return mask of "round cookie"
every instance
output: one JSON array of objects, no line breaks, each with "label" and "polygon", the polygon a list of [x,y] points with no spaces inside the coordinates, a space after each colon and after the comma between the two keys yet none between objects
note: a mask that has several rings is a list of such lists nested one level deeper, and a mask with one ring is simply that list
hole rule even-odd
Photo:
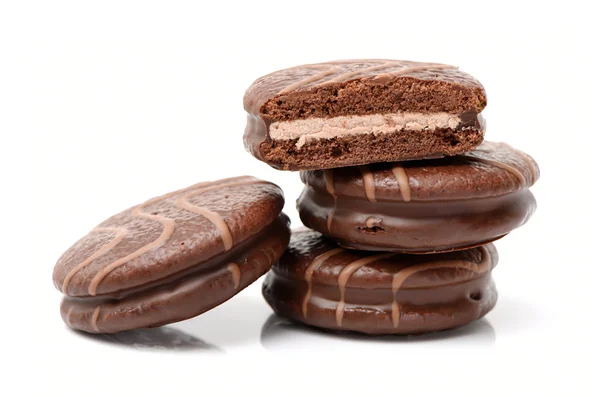
[{"label": "round cookie", "polygon": [[268,274],[263,285],[263,295],[276,313],[296,321],[323,328],[372,334],[414,334],[451,329],[481,318],[494,307],[498,296],[490,273],[498,260],[496,249],[490,244],[467,250],[417,256],[401,253],[376,253],[343,249],[316,231],[302,230],[293,232],[290,245],[285,253]]},{"label": "round cookie", "polygon": [[443,252],[477,246],[498,239],[526,222],[536,209],[536,202],[529,189],[539,177],[539,168],[530,156],[503,143],[485,142],[474,151],[451,157],[399,163],[389,163],[347,168],[300,172],[301,178],[306,186],[297,203],[301,220],[306,226],[333,238],[343,247],[364,250],[395,251],[411,253]]},{"label": "round cookie", "polygon": [[186,319],[200,314],[229,299],[269,270],[270,266],[282,255],[289,241],[289,219],[281,212],[284,202],[282,191],[274,184],[247,176],[199,184],[154,198],[109,218],[92,230],[64,253],[55,266],[53,276],[54,284],[65,296],[61,305],[61,316],[69,327],[92,333],[111,333],[143,327],[154,327]]}]

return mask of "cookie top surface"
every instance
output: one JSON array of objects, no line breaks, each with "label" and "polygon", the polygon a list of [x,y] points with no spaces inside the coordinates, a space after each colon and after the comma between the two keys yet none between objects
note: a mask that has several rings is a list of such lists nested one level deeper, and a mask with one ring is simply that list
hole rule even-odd
[{"label": "cookie top surface", "polygon": [[273,268],[276,273],[300,280],[306,280],[308,273],[312,283],[337,286],[345,273],[352,276],[344,283],[347,288],[388,289],[396,283],[398,288],[425,288],[452,284],[473,279],[482,273],[490,271],[498,262],[498,255],[493,243],[475,248],[447,253],[416,255],[397,253],[354,251],[341,248],[334,242],[318,232],[306,229],[294,230],[287,250]]},{"label": "cookie top surface", "polygon": [[[419,110],[432,112],[452,110],[447,107],[452,105],[449,97],[460,96],[462,103],[455,106],[461,110],[471,110],[479,113],[485,106],[486,102],[485,92],[481,83],[468,74],[453,66],[436,63],[427,63],[399,60],[364,59],[360,60],[342,60],[298,66],[274,72],[258,79],[249,87],[244,96],[244,107],[247,112],[257,115],[268,116],[273,119],[297,118],[331,115],[332,110],[305,109],[299,114],[292,109],[286,109],[286,105],[294,105],[288,99],[301,97],[306,94],[322,92],[312,98],[314,103],[329,102],[320,108],[326,107],[334,102],[344,102],[344,94],[338,90],[347,90],[347,94],[355,95],[360,92],[360,87],[369,87],[372,99],[378,99],[371,87],[386,87],[393,91],[398,88],[399,92],[394,94],[397,104],[387,111],[409,110],[411,93],[407,93],[396,85],[414,88],[426,84],[428,90],[447,94],[444,102],[436,101]],[[422,96],[413,105],[426,102]],[[365,110],[357,113],[371,113]],[[405,102],[404,110],[400,102]],[[384,95],[377,101],[388,97]],[[329,98],[332,92],[335,98]],[[372,109],[375,114],[378,109]]]},{"label": "cookie top surface", "polygon": [[275,221],[283,208],[284,200],[282,190],[274,184],[251,177],[246,176],[201,183],[151,199],[111,217],[100,224],[66,251],[55,265],[53,279],[56,287],[68,296],[95,296],[136,288],[200,265],[210,259],[229,250],[253,236]]},{"label": "cookie top surface", "polygon": [[539,168],[536,162],[528,155],[506,144],[485,141],[476,150],[460,155],[445,158],[406,162],[374,164],[365,166],[323,170],[302,171],[300,175],[303,182],[312,188],[341,197],[365,198],[371,201],[383,200],[394,201],[417,201],[483,198],[507,194],[528,188],[536,182],[539,177]]}]

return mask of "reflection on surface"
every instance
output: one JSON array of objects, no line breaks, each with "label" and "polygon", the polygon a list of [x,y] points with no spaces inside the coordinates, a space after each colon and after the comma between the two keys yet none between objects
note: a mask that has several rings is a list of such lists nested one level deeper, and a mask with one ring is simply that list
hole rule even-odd
[{"label": "reflection on surface", "polygon": [[173,327],[160,327],[149,329],[139,329],[112,334],[90,334],[83,332],[75,332],[83,337],[108,343],[116,344],[138,349],[173,350],[179,350],[183,351],[192,350],[207,350],[220,351],[217,347],[209,344],[200,339],[179,330]]},{"label": "reflection on surface", "polygon": [[93,335],[81,332],[75,332],[80,336],[102,342],[139,349],[183,351],[224,352],[239,346],[244,346],[260,344],[268,350],[299,350],[320,351],[325,347],[332,349],[346,349],[345,344],[353,345],[370,344],[380,345],[384,350],[387,345],[425,344],[429,346],[492,346],[496,338],[496,333],[490,321],[499,327],[499,332],[521,330],[536,320],[536,311],[523,303],[508,299],[500,301],[498,306],[486,318],[453,330],[412,336],[372,336],[355,333],[328,331],[293,322],[273,314],[262,298],[241,295],[196,318],[174,324],[152,329],[141,329],[113,334]]},{"label": "reflection on surface", "polygon": [[503,297],[501,296],[496,306],[486,317],[497,327],[499,334],[504,334],[521,333],[528,329],[539,327],[543,323],[545,318],[547,319],[549,315],[544,316],[542,309],[533,306],[531,303],[510,297]]},{"label": "reflection on surface", "polygon": [[174,325],[179,329],[189,334],[217,345],[227,350],[239,346],[256,345],[259,341],[261,329],[265,321],[272,312],[262,297],[258,297],[246,295],[242,293],[221,305],[199,316]]},{"label": "reflection on surface", "polygon": [[493,345],[495,341],[495,331],[489,321],[482,319],[459,328],[446,331],[410,336],[395,335],[373,336],[356,333],[329,331],[297,323],[273,314],[267,320],[263,326],[261,334],[261,344],[268,349],[275,349],[292,344],[299,346],[301,342],[309,345],[313,343],[322,343],[328,340],[352,340],[379,343],[386,342],[400,344],[423,342],[440,343],[447,340],[456,343],[464,342],[473,345]]},{"label": "reflection on surface", "polygon": [[99,341],[140,349],[152,349],[181,351],[200,350],[221,352],[238,345],[259,344],[260,332],[265,320],[272,313],[262,298],[240,295],[209,311],[194,318],[166,326],[149,329],[140,329],[112,334],[103,334],[95,335],[82,332],[75,332],[80,336]]}]

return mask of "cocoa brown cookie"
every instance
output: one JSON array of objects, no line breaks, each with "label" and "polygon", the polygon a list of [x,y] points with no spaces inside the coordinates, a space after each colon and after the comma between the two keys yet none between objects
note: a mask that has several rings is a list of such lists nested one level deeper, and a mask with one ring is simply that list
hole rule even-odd
[{"label": "cocoa brown cookie", "polygon": [[257,79],[248,89],[243,100],[248,119],[244,139],[247,150],[261,160],[278,169],[291,170],[325,169],[346,166],[437,157],[462,153],[474,149],[484,138],[484,123],[480,113],[486,105],[485,91],[477,80],[455,67],[442,64],[404,61],[367,59],[334,61],[326,63],[299,66],[275,72]]},{"label": "cocoa brown cookie", "polygon": [[301,230],[293,232],[289,248],[268,274],[263,285],[263,295],[276,313],[296,321],[323,328],[374,334],[413,334],[450,329],[466,324],[483,316],[493,308],[498,298],[491,275],[492,268],[497,264],[498,256],[495,247],[490,244],[467,250],[418,256],[400,253],[379,253],[355,251],[343,249],[316,231]]},{"label": "cocoa brown cookie", "polygon": [[269,270],[270,266],[282,255],[289,241],[289,220],[281,211],[285,202],[279,186],[248,176],[202,183],[149,200],[108,219],[96,227],[64,253],[55,266],[53,276],[54,284],[65,296],[61,305],[61,316],[70,327],[92,333],[111,333],[143,327],[153,327],[175,322],[198,315],[229,299]]},{"label": "cocoa brown cookie", "polygon": [[525,223],[536,209],[536,201],[528,188],[539,178],[539,168],[530,156],[503,143],[485,142],[474,151],[461,155],[439,159],[381,164],[328,170],[304,171],[299,174],[306,186],[297,203],[302,222],[307,226],[333,238],[343,247],[365,250],[380,250],[416,253],[443,252],[481,245],[499,238]]}]

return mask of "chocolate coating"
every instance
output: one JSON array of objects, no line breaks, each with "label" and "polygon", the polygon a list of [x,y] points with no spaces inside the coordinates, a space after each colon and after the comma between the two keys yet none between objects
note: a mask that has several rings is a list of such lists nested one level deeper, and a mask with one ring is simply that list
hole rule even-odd
[{"label": "chocolate coating", "polygon": [[536,201],[528,188],[539,178],[539,168],[531,157],[505,144],[485,142],[474,151],[460,156],[394,164],[379,164],[361,167],[301,172],[301,177],[306,186],[297,203],[302,222],[307,226],[331,237],[344,247],[365,250],[381,250],[420,253],[448,251],[476,246],[498,239],[526,222],[536,209]]},{"label": "chocolate coating", "polygon": [[157,326],[195,316],[230,298],[269,269],[271,264],[282,254],[289,240],[289,221],[285,215],[280,215],[284,200],[281,190],[274,184],[251,177],[238,177],[199,184],[152,199],[109,218],[76,243],[61,256],[54,269],[53,279],[56,287],[66,295],[60,308],[63,319],[71,327],[93,333],[109,333],[141,327]]},{"label": "chocolate coating", "polygon": [[371,334],[413,334],[450,329],[466,324],[483,316],[493,308],[497,299],[497,293],[491,277],[492,268],[497,264],[498,256],[495,247],[491,244],[472,249],[448,253],[417,256],[400,253],[377,253],[345,250],[316,231],[302,230],[293,232],[289,247],[267,276],[263,285],[263,295],[276,313],[302,323],[328,329],[360,332]]}]

